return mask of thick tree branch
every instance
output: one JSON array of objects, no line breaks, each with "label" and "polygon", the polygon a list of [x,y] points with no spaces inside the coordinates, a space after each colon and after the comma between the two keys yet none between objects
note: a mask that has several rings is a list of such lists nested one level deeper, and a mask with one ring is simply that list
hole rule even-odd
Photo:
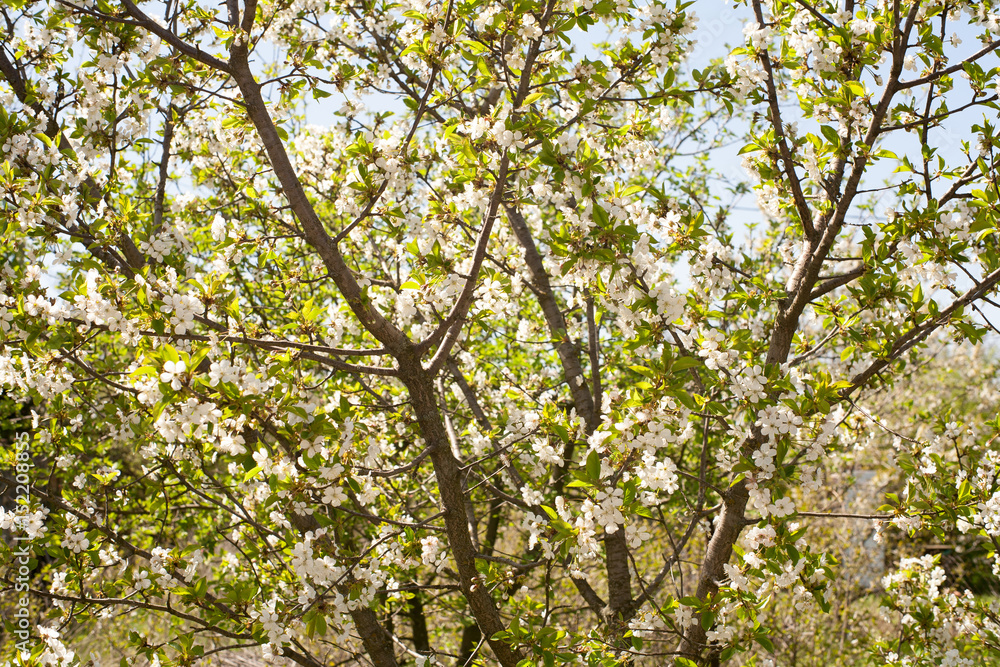
[{"label": "thick tree branch", "polygon": [[505,628],[494,601],[485,586],[477,584],[478,572],[475,565],[477,553],[470,534],[460,467],[452,452],[446,430],[440,416],[432,378],[421,366],[419,359],[415,355],[401,365],[401,378],[409,391],[413,408],[422,434],[431,450],[431,457],[439,490],[451,552],[458,570],[459,584],[477,622],[502,667],[514,667],[523,656],[503,641],[493,637]]},{"label": "thick tree branch", "polygon": [[195,60],[213,69],[226,73],[231,73],[230,64],[202,51],[197,45],[193,46],[181,40],[178,36],[149,17],[130,0],[121,0],[123,5],[130,16],[145,29],[159,37],[182,54]]},{"label": "thick tree branch", "polygon": [[544,267],[544,263],[527,223],[517,209],[512,206],[507,206],[506,211],[511,228],[523,250],[530,280],[536,290],[537,297],[554,343],[578,414],[591,429],[596,428],[595,420],[595,405],[583,371],[578,349],[568,335],[565,318],[558,304],[548,273]]},{"label": "thick tree branch", "polygon": [[[779,98],[774,79],[774,74],[767,48],[763,48],[757,56],[764,69],[771,123],[779,149],[783,169],[792,192],[794,204],[806,237],[811,239],[815,234],[811,209],[806,201],[802,190],[800,178],[795,170],[795,163],[790,150],[782,123],[779,105]],[[765,22],[760,0],[754,0],[753,5],[758,25],[764,26]]]},{"label": "thick tree branch", "polygon": [[977,300],[981,299],[1000,284],[1000,268],[986,276],[974,287],[955,300],[946,308],[940,311],[938,315],[930,318],[922,324],[912,328],[895,340],[885,356],[879,358],[867,368],[850,379],[851,385],[840,391],[840,399],[847,399],[852,394],[903,354],[949,322],[954,313]]},{"label": "thick tree branch", "polygon": [[931,73],[913,80],[903,82],[899,82],[897,86],[898,90],[903,90],[919,86],[936,81],[941,78],[957,72],[963,70],[965,65],[976,61],[1000,48],[1000,39],[993,41],[971,56],[960,62],[953,65]]},{"label": "thick tree branch", "polygon": [[413,347],[407,337],[381,314],[364,296],[360,287],[338,248],[324,228],[305,192],[284,147],[261,95],[261,87],[254,77],[247,59],[248,53],[246,44],[234,44],[229,68],[243,95],[248,113],[265,147],[272,166],[292,209],[302,226],[306,240],[319,254],[330,275],[352,310],[367,330],[395,354],[400,354]]}]

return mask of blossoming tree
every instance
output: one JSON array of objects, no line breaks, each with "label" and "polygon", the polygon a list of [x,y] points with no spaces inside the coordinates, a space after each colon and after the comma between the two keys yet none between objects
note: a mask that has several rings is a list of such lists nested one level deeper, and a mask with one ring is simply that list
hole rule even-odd
[{"label": "blossoming tree", "polygon": [[[889,448],[906,490],[878,500],[874,514],[831,513],[858,421],[888,429],[864,407],[924,358],[928,341],[982,340],[1000,275],[996,55],[1000,22],[992,0],[750,0],[744,44],[698,71],[685,64],[696,38],[694,10],[718,12],[713,2],[506,0],[256,0],[136,2],[129,0],[5,0],[0,6],[0,254],[0,388],[12,408],[0,466],[4,482],[27,492],[0,512],[6,604],[32,604],[29,628],[5,620],[4,656],[15,664],[77,664],[68,629],[116,617],[142,664],[190,664],[212,653],[258,646],[265,659],[305,665],[685,664],[772,660],[769,610],[782,599],[804,614],[822,614],[839,566],[809,535],[816,524],[832,520],[975,536],[994,558],[1000,547],[997,422],[972,430],[946,415]],[[907,560],[885,578],[887,613],[898,629],[869,648],[881,663],[963,665],[998,643],[997,609],[949,587],[941,568],[928,558]],[[738,173],[706,155],[735,141],[744,162]],[[149,636],[136,618],[169,620],[165,636]],[[16,552],[30,548],[30,579],[18,579]],[[738,213],[744,193],[755,193],[761,213]]]}]

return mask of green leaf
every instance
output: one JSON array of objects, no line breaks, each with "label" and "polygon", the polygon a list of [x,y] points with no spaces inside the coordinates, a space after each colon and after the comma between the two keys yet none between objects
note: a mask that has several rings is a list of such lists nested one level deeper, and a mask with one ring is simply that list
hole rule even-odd
[{"label": "green leaf", "polygon": [[601,460],[599,454],[595,451],[591,451],[587,458],[586,467],[586,471],[589,478],[595,482],[600,481],[601,465]]},{"label": "green leaf", "polygon": [[678,372],[699,366],[702,362],[698,359],[693,357],[680,357],[671,364],[671,371]]},{"label": "green leaf", "polygon": [[472,40],[464,40],[460,42],[472,55],[476,56],[488,53],[488,47],[480,42]]},{"label": "green leaf", "polygon": [[673,393],[685,407],[692,411],[697,410],[697,404],[690,394],[683,390],[677,390]]},{"label": "green leaf", "polygon": [[534,102],[540,99],[546,95],[546,93],[542,91],[538,91],[530,94],[521,102],[521,107],[525,107],[530,105]]},{"label": "green leaf", "polygon": [[768,636],[764,634],[759,634],[754,637],[754,640],[769,652],[773,654],[775,651],[773,644]]},{"label": "green leaf", "polygon": [[860,97],[865,95],[865,91],[864,87],[860,82],[856,81],[847,81],[843,84],[849,91],[855,95]]}]

